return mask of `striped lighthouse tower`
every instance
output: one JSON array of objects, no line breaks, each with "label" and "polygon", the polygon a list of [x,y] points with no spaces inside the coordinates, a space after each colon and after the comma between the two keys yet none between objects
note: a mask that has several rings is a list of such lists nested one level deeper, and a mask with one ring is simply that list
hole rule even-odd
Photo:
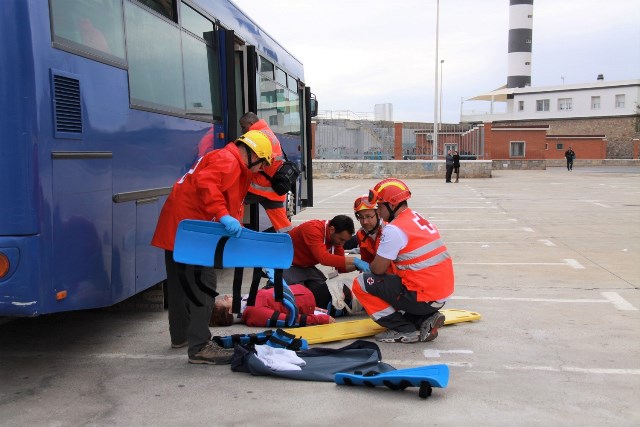
[{"label": "striped lighthouse tower", "polygon": [[513,88],[530,86],[531,82],[532,29],[533,17],[533,0],[510,0],[509,26],[508,49],[508,69],[507,88]]}]

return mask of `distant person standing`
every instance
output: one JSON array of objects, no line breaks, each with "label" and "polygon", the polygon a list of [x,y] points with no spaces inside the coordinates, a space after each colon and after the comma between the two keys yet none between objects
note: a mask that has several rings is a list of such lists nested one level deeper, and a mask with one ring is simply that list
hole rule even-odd
[{"label": "distant person standing", "polygon": [[452,174],[454,167],[454,162],[451,149],[450,151],[449,149],[445,158],[446,162],[446,180],[447,184],[452,182],[451,180]]},{"label": "distant person standing", "polygon": [[574,151],[571,146],[570,146],[568,150],[565,152],[565,156],[567,161],[567,170],[572,172],[573,162],[576,156]]},{"label": "distant person standing", "polygon": [[456,175],[456,178],[455,183],[459,183],[459,175],[460,161],[460,157],[458,153],[458,151],[453,151],[453,171]]}]

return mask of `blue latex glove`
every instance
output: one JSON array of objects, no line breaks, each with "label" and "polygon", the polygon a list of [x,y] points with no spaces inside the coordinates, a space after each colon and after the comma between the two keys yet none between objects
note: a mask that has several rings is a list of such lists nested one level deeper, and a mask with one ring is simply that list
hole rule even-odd
[{"label": "blue latex glove", "polygon": [[233,217],[229,215],[222,216],[219,221],[224,225],[226,231],[230,234],[236,237],[240,237],[241,231],[242,231],[242,227],[238,220]]},{"label": "blue latex glove", "polygon": [[360,271],[364,273],[370,273],[371,271],[368,263],[364,261],[359,258],[354,258],[354,266]]},{"label": "blue latex glove", "polygon": [[264,268],[263,270],[268,277],[271,282],[275,282],[275,274],[274,269],[270,268]]}]

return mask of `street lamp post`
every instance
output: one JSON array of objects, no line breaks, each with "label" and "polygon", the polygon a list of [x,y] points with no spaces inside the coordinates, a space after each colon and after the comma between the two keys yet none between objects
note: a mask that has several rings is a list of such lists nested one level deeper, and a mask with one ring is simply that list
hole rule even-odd
[{"label": "street lamp post", "polygon": [[435,79],[434,102],[434,109],[433,144],[433,160],[437,160],[438,156],[438,59],[439,25],[439,0],[436,0],[436,27],[435,50]]},{"label": "street lamp post", "polygon": [[440,60],[440,90],[439,99],[440,97],[439,103],[440,101],[439,110],[439,129],[441,129],[442,119],[442,107],[443,97],[442,99],[443,93],[443,88],[442,84],[443,74],[443,66],[444,60]]}]

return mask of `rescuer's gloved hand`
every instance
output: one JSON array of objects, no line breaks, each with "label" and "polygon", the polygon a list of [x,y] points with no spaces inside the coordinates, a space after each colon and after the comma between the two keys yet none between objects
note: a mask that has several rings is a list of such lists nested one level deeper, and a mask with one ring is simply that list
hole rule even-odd
[{"label": "rescuer's gloved hand", "polygon": [[241,232],[243,227],[237,219],[229,215],[222,216],[218,221],[224,225],[226,231],[230,234],[236,237],[240,237]]},{"label": "rescuer's gloved hand", "polygon": [[354,266],[360,271],[364,273],[370,273],[371,271],[368,263],[364,261],[359,258],[354,258]]}]

